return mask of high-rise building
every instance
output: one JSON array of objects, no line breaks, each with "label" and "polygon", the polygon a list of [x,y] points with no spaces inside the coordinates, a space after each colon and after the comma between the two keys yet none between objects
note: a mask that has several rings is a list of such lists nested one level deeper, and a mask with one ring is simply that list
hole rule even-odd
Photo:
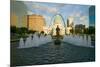
[{"label": "high-rise building", "polygon": [[75,33],[84,33],[85,27],[86,26],[82,24],[78,24],[76,25],[75,26]]},{"label": "high-rise building", "polygon": [[27,15],[27,26],[28,24],[27,28],[28,26],[28,30],[36,31],[40,32],[43,31],[43,27],[47,24],[45,24],[45,20],[43,16],[39,15],[34,14],[30,15]]},{"label": "high-rise building", "polygon": [[89,11],[89,26],[95,26],[95,6],[90,6]]},{"label": "high-rise building", "polygon": [[73,27],[73,17],[69,16],[71,17],[68,17],[67,22],[67,27]]},{"label": "high-rise building", "polygon": [[66,27],[67,25],[66,30],[66,34],[71,34],[73,32],[71,32],[73,28],[74,24],[74,22],[73,24],[74,20],[73,17],[69,16],[67,20],[67,24]]}]

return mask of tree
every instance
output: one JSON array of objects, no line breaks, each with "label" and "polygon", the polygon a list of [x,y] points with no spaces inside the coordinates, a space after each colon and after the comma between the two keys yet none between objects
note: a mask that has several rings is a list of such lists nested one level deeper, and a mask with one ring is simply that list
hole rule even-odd
[{"label": "tree", "polygon": [[12,33],[16,33],[16,29],[17,30],[15,26],[11,26],[10,29],[11,34]]}]

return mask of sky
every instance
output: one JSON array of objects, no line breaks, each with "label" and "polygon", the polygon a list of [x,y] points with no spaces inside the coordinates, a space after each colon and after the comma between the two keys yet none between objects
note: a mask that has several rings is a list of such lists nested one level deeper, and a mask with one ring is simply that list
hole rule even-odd
[{"label": "sky", "polygon": [[51,25],[53,23],[53,19],[55,15],[60,14],[64,20],[62,21],[66,24],[68,17],[71,17],[69,16],[73,17],[74,21],[74,25],[78,24],[82,24],[86,25],[87,28],[89,25],[89,7],[92,5],[81,5],[69,4],[55,3],[51,3],[37,2],[28,1],[24,1],[24,3],[27,7],[27,14],[29,15],[33,14],[37,14],[42,15],[45,19],[47,26]]}]

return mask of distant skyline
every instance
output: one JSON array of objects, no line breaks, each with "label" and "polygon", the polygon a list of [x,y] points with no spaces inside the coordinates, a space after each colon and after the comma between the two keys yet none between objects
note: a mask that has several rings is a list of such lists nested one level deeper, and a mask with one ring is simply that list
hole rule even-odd
[{"label": "distant skyline", "polygon": [[36,2],[30,2],[32,1],[26,2],[25,0],[24,4],[25,3],[28,9],[28,14],[36,14],[43,15],[46,20],[47,25],[48,25],[52,22],[54,22],[52,20],[53,16],[57,14],[61,14],[64,19],[65,24],[67,22],[67,18],[70,16],[72,16],[74,19],[74,23],[77,24],[85,24],[87,27],[89,24],[89,9],[90,5],[81,5],[69,4],[65,4],[59,3],[61,4],[57,3],[50,3]]},{"label": "distant skyline", "polygon": [[[65,23],[67,23],[67,20],[69,16],[73,17],[74,21],[74,24],[82,24],[86,25],[87,28],[89,25],[89,7],[93,5],[84,5],[74,4],[70,4],[56,3],[50,3],[40,2],[26,1],[21,1],[25,4],[23,6],[28,8],[24,10],[28,13],[25,15],[30,15],[35,14],[42,15],[45,19],[47,26],[49,26],[52,22],[53,24],[53,17],[58,14],[62,15],[63,18]],[[14,7],[16,8],[16,7],[19,8],[20,8],[20,5],[16,6],[11,6]],[[18,10],[19,9],[17,9],[16,13]]]}]

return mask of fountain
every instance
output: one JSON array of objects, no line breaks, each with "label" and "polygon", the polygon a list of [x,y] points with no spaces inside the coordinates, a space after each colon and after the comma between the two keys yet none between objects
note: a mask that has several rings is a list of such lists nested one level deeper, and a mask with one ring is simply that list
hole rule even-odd
[{"label": "fountain", "polygon": [[46,37],[47,36],[41,35],[40,38],[40,44],[45,44],[47,42]]},{"label": "fountain", "polygon": [[40,40],[38,36],[35,34],[34,33],[32,40],[32,47],[38,47],[39,45],[39,40]]},{"label": "fountain", "polygon": [[88,41],[87,39],[88,43],[88,46],[91,46],[91,36],[88,36]]},{"label": "fountain", "polygon": [[47,35],[45,38],[46,42],[49,43],[47,42],[52,42],[52,39],[50,35]]},{"label": "fountain", "polygon": [[45,44],[52,41],[52,39],[50,35],[45,36],[43,35],[40,36],[40,38],[36,35],[38,34],[32,34],[34,35],[30,34],[26,39],[24,44],[24,42],[23,38],[20,38],[19,45],[18,49],[19,48],[24,48],[37,47],[43,44]]},{"label": "fountain", "polygon": [[18,49],[19,48],[23,48],[25,46],[23,38],[20,38],[19,43]]},{"label": "fountain", "polygon": [[86,35],[82,36],[78,35],[75,35],[74,37],[71,35],[67,35],[69,36],[64,36],[63,41],[64,42],[66,42],[74,45],[79,46],[92,47],[91,44],[91,38],[88,34],[88,36]]}]

